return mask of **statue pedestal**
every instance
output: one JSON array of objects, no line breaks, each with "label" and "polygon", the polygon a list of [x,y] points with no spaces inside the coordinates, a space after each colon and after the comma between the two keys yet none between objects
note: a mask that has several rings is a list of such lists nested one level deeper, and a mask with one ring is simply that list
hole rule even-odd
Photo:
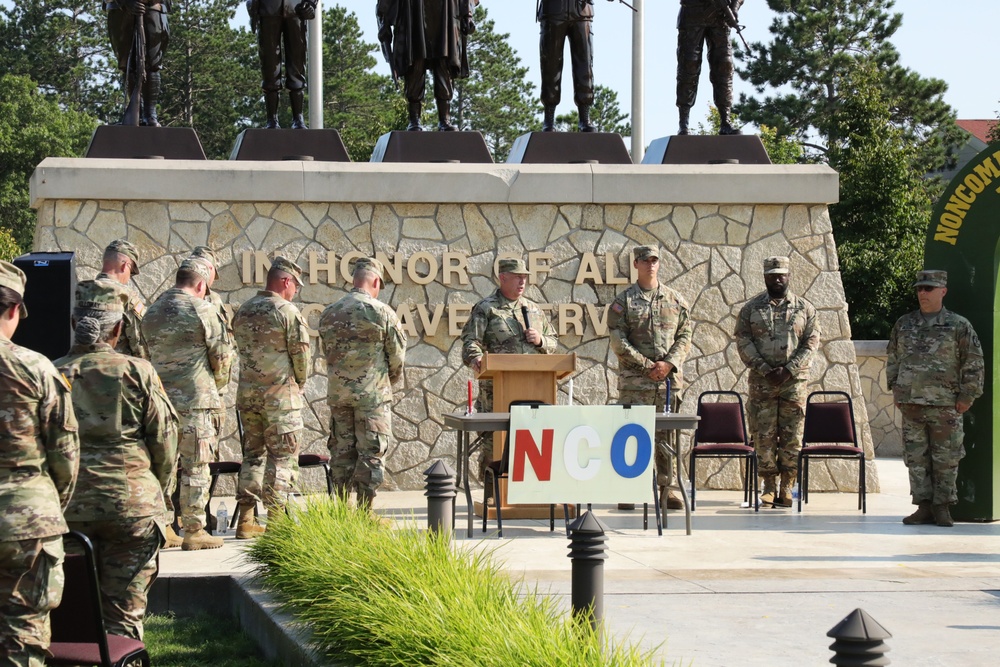
[{"label": "statue pedestal", "polygon": [[229,159],[236,160],[276,161],[310,159],[314,161],[335,162],[347,162],[351,161],[338,131],[331,129],[303,130],[251,128],[243,131],[238,136]]},{"label": "statue pedestal", "polygon": [[508,163],[531,164],[563,164],[586,163],[615,164],[632,164],[632,159],[621,136],[615,133],[547,132],[532,132],[518,137],[515,141],[507,161]]},{"label": "statue pedestal", "polygon": [[649,145],[641,164],[706,164],[735,163],[747,165],[767,165],[772,164],[758,135],[678,135],[656,139]]},{"label": "statue pedestal", "polygon": [[480,132],[398,131],[391,131],[381,136],[376,143],[370,161],[386,163],[466,163],[493,164],[493,158]]},{"label": "statue pedestal", "polygon": [[104,125],[95,130],[85,156],[89,158],[120,159],[138,159],[203,160],[207,159],[199,139],[193,128]]}]

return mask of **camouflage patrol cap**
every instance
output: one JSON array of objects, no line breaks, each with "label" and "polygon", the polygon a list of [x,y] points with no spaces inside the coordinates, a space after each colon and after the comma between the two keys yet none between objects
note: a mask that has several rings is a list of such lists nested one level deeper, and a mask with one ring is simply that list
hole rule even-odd
[{"label": "camouflage patrol cap", "polygon": [[112,252],[116,252],[129,258],[133,263],[133,274],[137,276],[140,272],[139,269],[138,250],[136,246],[130,242],[124,239],[115,239],[105,248],[105,253]]},{"label": "camouflage patrol cap", "polygon": [[644,245],[636,248],[634,252],[635,260],[638,261],[642,261],[651,257],[660,258],[659,247],[652,245]]},{"label": "camouflage patrol cap", "polygon": [[278,269],[292,276],[293,278],[300,287],[303,286],[302,275],[302,269],[295,263],[289,259],[282,256],[277,256],[272,260],[271,269]]},{"label": "camouflage patrol cap", "polygon": [[127,306],[128,294],[122,289],[111,283],[103,281],[88,280],[78,283],[75,293],[75,310],[91,310],[111,312],[124,312]]},{"label": "camouflage patrol cap", "polygon": [[941,270],[925,270],[917,271],[915,280],[913,287],[923,286],[940,287],[947,287],[947,271]]},{"label": "camouflage patrol cap", "polygon": [[[13,264],[5,261],[0,261],[0,286],[7,287],[15,292],[23,298],[27,279],[25,273],[19,268]],[[22,319],[27,318],[28,314],[23,302],[19,305],[20,316]]]},{"label": "camouflage patrol cap", "polygon": [[498,273],[501,274],[506,273],[526,275],[530,274],[523,259],[515,258],[505,258],[498,261]]},{"label": "camouflage patrol cap", "polygon": [[764,259],[763,262],[763,269],[764,275],[777,274],[788,274],[790,271],[790,259],[786,256],[772,256]]},{"label": "camouflage patrol cap", "polygon": [[179,270],[185,269],[192,270],[204,279],[207,285],[212,279],[214,268],[208,260],[198,257],[190,257],[183,260],[179,266]]},{"label": "camouflage patrol cap", "polygon": [[210,247],[201,245],[203,246],[197,246],[192,250],[191,257],[201,258],[208,261],[213,267],[218,274],[218,261],[215,252]]},{"label": "camouflage patrol cap", "polygon": [[357,258],[353,263],[353,267],[351,273],[352,277],[360,270],[368,270],[376,274],[384,283],[385,272],[384,265],[377,259],[366,257]]}]

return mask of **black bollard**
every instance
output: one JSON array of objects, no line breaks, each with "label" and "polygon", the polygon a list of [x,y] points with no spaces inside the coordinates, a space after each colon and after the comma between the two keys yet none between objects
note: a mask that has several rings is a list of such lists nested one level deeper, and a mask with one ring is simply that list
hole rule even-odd
[{"label": "black bollard", "polygon": [[455,471],[442,461],[438,459],[431,467],[424,472],[425,478],[425,495],[427,499],[427,513],[428,529],[433,532],[451,531],[453,524],[454,500],[457,494]]},{"label": "black bollard", "polygon": [[572,560],[572,611],[574,618],[581,620],[587,616],[592,628],[597,629],[603,618],[603,561],[608,558],[606,551],[606,543],[608,539],[605,535],[604,526],[589,509],[569,525],[570,539],[569,556]]},{"label": "black bollard", "polygon": [[858,608],[846,617],[826,634],[835,640],[829,647],[835,654],[828,662],[840,666],[881,666],[890,664],[890,660],[884,654],[890,650],[883,640],[892,637],[890,633],[862,609]]}]

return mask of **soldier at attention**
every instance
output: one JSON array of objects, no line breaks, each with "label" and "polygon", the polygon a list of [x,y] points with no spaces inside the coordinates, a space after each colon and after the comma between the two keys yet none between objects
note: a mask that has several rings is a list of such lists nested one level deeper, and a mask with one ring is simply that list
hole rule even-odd
[{"label": "soldier at attention", "polygon": [[[481,300],[474,306],[462,332],[462,351],[463,363],[479,374],[484,353],[523,354],[550,354],[556,352],[557,340],[556,333],[538,305],[524,296],[530,274],[523,259],[501,259],[498,263],[499,287],[493,294]],[[493,407],[493,385],[491,380],[480,380],[476,411],[491,412]],[[480,441],[485,443],[480,449],[480,481],[483,481],[483,472],[493,460],[492,432],[481,434]]]},{"label": "soldier at attention", "polygon": [[377,259],[359,258],[352,267],[353,287],[348,294],[324,310],[319,321],[321,347],[326,359],[329,384],[328,402],[331,413],[329,445],[333,483],[339,496],[346,500],[352,489],[356,490],[358,507],[370,510],[384,476],[384,460],[392,435],[391,421],[392,385],[402,378],[406,347],[406,336],[393,309],[377,300],[384,283],[384,267]]},{"label": "soldier at attention", "polygon": [[177,443],[177,416],[150,362],[116,352],[113,347],[123,328],[123,315],[128,303],[117,289],[93,280],[78,284],[73,315],[74,341],[68,355],[54,362],[70,383],[79,426],[81,462],[77,488],[64,514],[70,528],[88,536],[96,548],[103,620],[109,633],[142,640],[148,592],[158,572],[158,552],[164,541],[165,493],[172,487]]},{"label": "soldier at attention", "polygon": [[[792,507],[791,491],[797,475],[798,457],[802,444],[809,369],[819,345],[820,333],[816,311],[812,304],[790,291],[790,261],[787,256],[767,257],[763,263],[766,290],[749,300],[741,309],[734,333],[739,356],[749,369],[747,416],[763,482],[761,504],[766,507]],[[780,473],[780,491],[775,485]]]},{"label": "soldier at attention", "polygon": [[265,288],[243,304],[234,317],[234,330],[240,353],[240,374],[237,403],[244,426],[244,447],[237,494],[239,518],[236,537],[240,539],[252,538],[264,532],[264,528],[256,524],[254,512],[258,502],[263,502],[269,512],[283,510],[296,481],[300,446],[298,435],[303,428],[302,409],[305,404],[302,393],[308,375],[311,358],[309,332],[299,309],[291,302],[302,285],[301,268],[290,259],[275,257],[268,272]]},{"label": "soldier at attention", "polygon": [[97,281],[119,286],[120,290],[127,295],[128,302],[123,319],[123,330],[116,346],[118,352],[148,360],[149,352],[141,330],[141,324],[146,308],[141,298],[130,285],[131,278],[139,274],[138,250],[135,245],[123,239],[116,239],[108,245],[103,255],[101,272],[95,277]]},{"label": "soldier at attention", "polygon": [[956,482],[959,462],[965,456],[963,416],[983,392],[985,371],[983,353],[978,336],[967,319],[943,307],[943,299],[947,292],[947,272],[940,270],[918,271],[914,285],[917,291],[919,309],[903,316],[895,323],[887,345],[886,387],[893,392],[895,404],[902,414],[903,456],[908,469],[911,495],[917,510],[902,520],[907,525],[933,523],[947,528],[953,525],[949,506],[957,502]]}]

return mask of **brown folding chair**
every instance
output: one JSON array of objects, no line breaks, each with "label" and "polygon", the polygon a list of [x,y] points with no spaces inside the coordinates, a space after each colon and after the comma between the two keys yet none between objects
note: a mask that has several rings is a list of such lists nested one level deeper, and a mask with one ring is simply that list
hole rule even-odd
[{"label": "brown folding chair", "polygon": [[298,465],[300,469],[304,468],[321,467],[324,469],[324,474],[328,491],[328,495],[333,496],[333,486],[332,475],[330,465],[330,456],[325,454],[300,454],[298,458]]},{"label": "brown folding chair", "polygon": [[[742,398],[738,393],[731,391],[705,391],[698,398],[697,413],[700,418],[690,452],[688,469],[691,495],[691,511],[696,509],[696,467],[698,459],[712,458],[717,459],[744,459],[743,484],[744,502],[749,505],[752,492],[754,510],[759,511],[757,460],[756,452],[749,441]],[[723,401],[705,402],[705,397],[734,397],[736,401]]]},{"label": "brown folding chair", "polygon": [[63,540],[80,544],[83,553],[67,553],[64,563],[65,584],[60,606],[52,611],[50,615],[52,640],[49,649],[52,656],[46,660],[46,665],[73,665],[103,667],[123,667],[137,661],[144,667],[150,667],[150,658],[143,641],[107,633],[102,615],[101,598],[94,548],[87,536],[77,531],[70,531]]},{"label": "brown folding chair", "polygon": [[[803,500],[808,503],[809,464],[811,458],[832,459],[853,459],[859,462],[858,509],[866,514],[866,494],[865,455],[858,443],[851,396],[844,391],[815,391],[808,396],[806,405],[802,448],[798,456],[797,484],[800,490],[797,510],[801,513]],[[832,401],[813,401],[813,397],[837,397],[844,400]]]}]

